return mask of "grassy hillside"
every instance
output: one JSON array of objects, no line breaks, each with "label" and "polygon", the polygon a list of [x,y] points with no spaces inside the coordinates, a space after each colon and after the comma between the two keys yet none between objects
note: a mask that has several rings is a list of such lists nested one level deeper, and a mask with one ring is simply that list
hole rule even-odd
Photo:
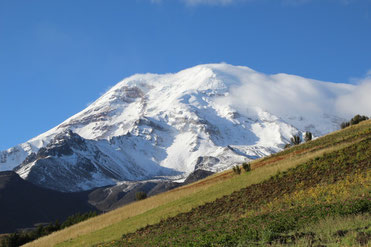
[{"label": "grassy hillside", "polygon": [[[252,163],[252,172],[236,175],[229,171],[214,175],[199,182],[134,203],[45,237],[26,246],[88,246],[106,242],[103,246],[122,245],[139,246],[168,245],[191,246],[202,243],[207,247],[212,243],[217,246],[268,242],[275,243],[295,242],[296,244],[311,241],[321,242],[348,241],[367,241],[371,228],[364,222],[370,222],[369,211],[370,207],[371,121],[366,121],[310,142],[291,148],[279,153]],[[335,222],[339,229],[328,226]],[[331,231],[339,231],[337,235]]]}]

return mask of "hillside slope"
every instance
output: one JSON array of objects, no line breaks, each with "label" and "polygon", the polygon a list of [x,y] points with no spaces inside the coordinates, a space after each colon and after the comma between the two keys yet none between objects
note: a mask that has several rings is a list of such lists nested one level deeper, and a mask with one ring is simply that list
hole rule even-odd
[{"label": "hillside slope", "polygon": [[[199,169],[217,172],[230,168],[233,164],[260,158],[282,150],[294,134],[302,135],[306,131],[310,131],[317,137],[335,130],[343,120],[331,106],[337,98],[352,92],[355,86],[347,84],[323,82],[286,74],[266,75],[246,67],[223,64],[201,65],[172,74],[157,75],[153,74],[135,75],[125,79],[113,87],[88,107],[52,129],[26,142],[8,150],[0,152],[0,171],[14,170],[23,178],[35,184],[59,191],[80,191],[113,184],[122,181],[144,180],[151,179],[176,180],[184,179],[192,172]],[[254,92],[243,105],[235,98],[244,98],[237,95],[243,91]],[[311,99],[309,105],[306,99]]]},{"label": "hillside slope", "polygon": [[10,233],[22,229],[33,228],[39,224],[54,223],[57,219],[60,223],[73,214],[82,214],[90,211],[101,212],[106,212],[135,201],[137,192],[145,192],[149,197],[195,181],[210,175],[212,173],[200,170],[193,173],[182,183],[157,180],[134,182],[123,182],[115,186],[98,188],[89,191],[77,192],[63,192],[47,189],[33,184],[20,178],[18,174],[12,171],[0,172],[0,233]]},{"label": "hillside slope", "polygon": [[[258,243],[265,244],[277,244],[288,243],[295,244],[304,237],[309,237],[308,242],[319,242],[323,244],[335,244],[325,239],[321,239],[314,234],[304,232],[288,233],[327,218],[352,216],[371,213],[371,186],[371,136],[366,139],[353,145],[311,160],[294,168],[279,174],[260,184],[253,185],[195,209],[190,212],[181,214],[163,221],[155,225],[145,227],[132,234],[126,234],[121,241],[117,241],[115,245],[111,242],[106,246],[166,246],[209,246],[234,246]],[[371,221],[367,221],[365,230],[371,231]],[[350,229],[338,229],[346,232]],[[367,219],[371,219],[369,214]]]},{"label": "hillside slope", "polygon": [[35,223],[46,223],[65,220],[70,215],[80,212],[98,211],[93,206],[88,203],[88,193],[84,192],[72,193],[66,193],[55,191],[40,187],[22,179],[14,172],[10,171],[8,172],[0,172],[0,233],[5,233],[14,232],[18,229],[34,227]]},{"label": "hillside slope", "polygon": [[[217,174],[198,182],[126,206],[41,239],[27,246],[68,246],[88,246],[109,240],[111,244],[136,246],[166,245],[169,241],[175,245],[183,246],[187,244],[198,243],[224,245],[255,242],[264,243],[307,241],[309,236],[310,241],[319,241],[317,233],[311,233],[301,229],[308,224],[316,224],[333,219],[343,223],[350,219],[358,219],[357,227],[350,229],[348,224],[342,229],[333,228],[333,230],[344,230],[355,236],[348,241],[357,241],[357,237],[367,240],[369,226],[363,222],[369,222],[370,199],[371,121],[367,121],[304,144],[293,147],[279,153],[252,163],[253,171],[236,176],[230,171]],[[322,228],[315,225],[311,231]],[[336,241],[346,241],[340,236]],[[344,234],[346,240],[348,235]],[[124,233],[124,238],[120,239]]]}]

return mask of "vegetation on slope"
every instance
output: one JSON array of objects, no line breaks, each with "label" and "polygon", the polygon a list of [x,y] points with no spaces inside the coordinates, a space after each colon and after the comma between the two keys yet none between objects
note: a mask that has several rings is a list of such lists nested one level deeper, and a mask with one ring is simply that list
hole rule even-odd
[{"label": "vegetation on slope", "polygon": [[[368,210],[369,206],[370,164],[364,161],[370,158],[370,150],[371,121],[366,121],[359,124],[303,144],[289,148],[282,152],[251,163],[251,172],[234,175],[232,171],[216,174],[199,182],[139,201],[40,239],[26,246],[88,246],[104,241],[109,241],[108,247],[113,239],[117,245],[145,245],[150,240],[152,244],[165,245],[176,238],[180,240],[179,245],[185,244],[192,245],[195,239],[206,241],[205,245],[221,241],[232,241],[231,243],[244,243],[251,241],[290,241],[293,237],[298,244],[301,239],[315,239],[320,236],[313,230],[307,231],[305,225],[310,223],[313,229],[328,229],[323,224],[332,220],[342,222],[346,219],[361,219],[357,222],[350,223],[347,236],[355,231],[364,232],[360,238],[367,238],[367,226],[360,224],[370,216],[361,213]],[[336,194],[336,188],[347,188],[342,191],[351,191],[340,196],[324,193],[323,188]],[[346,206],[347,198],[351,198],[359,207]],[[328,209],[328,215],[320,215],[321,209]],[[163,231],[158,234],[154,234],[158,226]],[[301,217],[303,212],[308,219]],[[256,225],[252,229],[251,221]],[[139,234],[144,232],[148,237]],[[267,221],[268,217],[275,221]],[[356,213],[357,217],[349,216]],[[122,234],[128,234],[121,239]],[[213,235],[212,231],[219,233]],[[287,218],[289,223],[285,224]]]},{"label": "vegetation on slope", "polygon": [[93,211],[86,213],[82,214],[78,213],[68,217],[61,225],[58,220],[57,222],[46,225],[40,225],[36,228],[32,230],[18,231],[14,233],[10,234],[4,234],[2,237],[0,234],[0,247],[15,247],[20,246],[27,243],[39,238],[43,236],[51,234],[53,232],[58,231],[65,228],[83,221],[96,216],[98,212]]},{"label": "vegetation on slope", "polygon": [[[325,244],[330,244],[328,239],[319,240],[313,232],[290,232],[331,217],[347,217],[351,215],[362,215],[367,218],[365,214],[371,212],[371,196],[370,192],[371,174],[371,136],[356,144],[311,160],[286,172],[280,173],[261,183],[253,185],[196,208],[187,213],[183,213],[154,225],[148,226],[133,233],[124,235],[121,241],[109,242],[106,246],[231,246],[255,244],[283,244],[289,243],[296,244],[298,240],[306,239],[311,243],[315,240]],[[371,236],[368,231],[362,241],[366,242]]]},{"label": "vegetation on slope", "polygon": [[340,127],[343,129],[352,125],[353,125],[357,124],[361,122],[370,119],[366,116],[362,115],[357,115],[353,117],[350,121],[341,123]]}]

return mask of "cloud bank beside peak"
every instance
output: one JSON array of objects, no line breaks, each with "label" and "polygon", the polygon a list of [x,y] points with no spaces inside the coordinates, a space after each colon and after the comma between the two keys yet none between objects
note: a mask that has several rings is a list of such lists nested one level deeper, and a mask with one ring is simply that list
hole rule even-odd
[{"label": "cloud bank beside peak", "polygon": [[336,104],[336,108],[338,112],[342,112],[348,114],[348,116],[352,116],[356,114],[371,116],[371,99],[370,95],[371,91],[371,69],[367,74],[366,78],[360,80],[359,84],[355,87],[353,91],[348,94],[342,96],[337,99]]},{"label": "cloud bank beside peak", "polygon": [[359,80],[357,84],[342,84],[318,81],[297,76],[284,74],[267,75],[256,72],[239,78],[242,84],[231,88],[229,94],[218,99],[218,103],[222,105],[230,105],[239,112],[248,116],[255,113],[250,110],[257,107],[275,115],[289,120],[293,117],[302,116],[307,119],[317,119],[319,122],[324,115],[341,117],[345,120],[350,118],[357,114],[371,116],[371,99],[370,95],[371,89],[371,73],[367,73],[367,77]]}]

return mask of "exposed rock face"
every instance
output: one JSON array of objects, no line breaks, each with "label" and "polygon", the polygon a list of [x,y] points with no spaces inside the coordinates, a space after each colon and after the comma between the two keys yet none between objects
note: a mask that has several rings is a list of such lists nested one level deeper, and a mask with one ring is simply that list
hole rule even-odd
[{"label": "exposed rock face", "polygon": [[[31,153],[22,164],[13,169],[20,174],[22,178],[38,185],[55,190],[64,191],[75,191],[88,190],[93,188],[115,184],[118,181],[124,181],[136,179],[147,179],[152,177],[150,173],[134,164],[128,167],[121,165],[126,163],[117,161],[113,155],[108,155],[102,147],[110,147],[109,142],[105,140],[99,141],[87,140],[69,130],[55,136],[47,146],[40,148],[37,153]],[[169,169],[158,167],[157,170],[162,169],[164,175],[176,175],[180,173]],[[157,171],[159,175],[162,171]]]},{"label": "exposed rock face", "polygon": [[202,170],[198,169],[200,170],[196,170],[190,174],[184,182],[183,185],[192,183],[207,177],[213,174],[214,173],[206,170]]},{"label": "exposed rock face", "polygon": [[234,88],[252,85],[259,87],[261,80],[273,87],[278,83],[300,89],[305,84],[312,94],[319,92],[326,92],[329,98],[350,91],[350,85],[320,82],[283,74],[267,76],[245,67],[217,64],[215,65],[202,65],[173,74],[160,75],[150,74],[132,76],[120,82],[83,111],[73,116],[58,126],[43,134],[13,148],[0,152],[0,171],[14,170],[23,178],[41,186],[62,191],[81,191],[103,186],[113,185],[122,181],[132,181],[153,179],[176,180],[184,179],[193,172],[199,169],[215,172],[227,169],[235,164],[262,157],[281,150],[294,134],[302,135],[307,129],[317,136],[336,130],[342,119],[327,111],[325,105],[314,118],[305,112],[279,115],[269,112],[262,104],[238,106],[229,100]]},{"label": "exposed rock face", "polygon": [[176,182],[160,180],[141,181],[135,182],[122,182],[115,186],[99,188],[93,191],[89,195],[89,203],[94,206],[101,211],[107,211],[112,210],[124,205],[132,202],[136,200],[136,192],[145,192],[148,197],[156,195],[184,185],[186,185],[207,177],[213,174],[213,172],[202,170],[196,170],[189,175],[184,182]]}]

